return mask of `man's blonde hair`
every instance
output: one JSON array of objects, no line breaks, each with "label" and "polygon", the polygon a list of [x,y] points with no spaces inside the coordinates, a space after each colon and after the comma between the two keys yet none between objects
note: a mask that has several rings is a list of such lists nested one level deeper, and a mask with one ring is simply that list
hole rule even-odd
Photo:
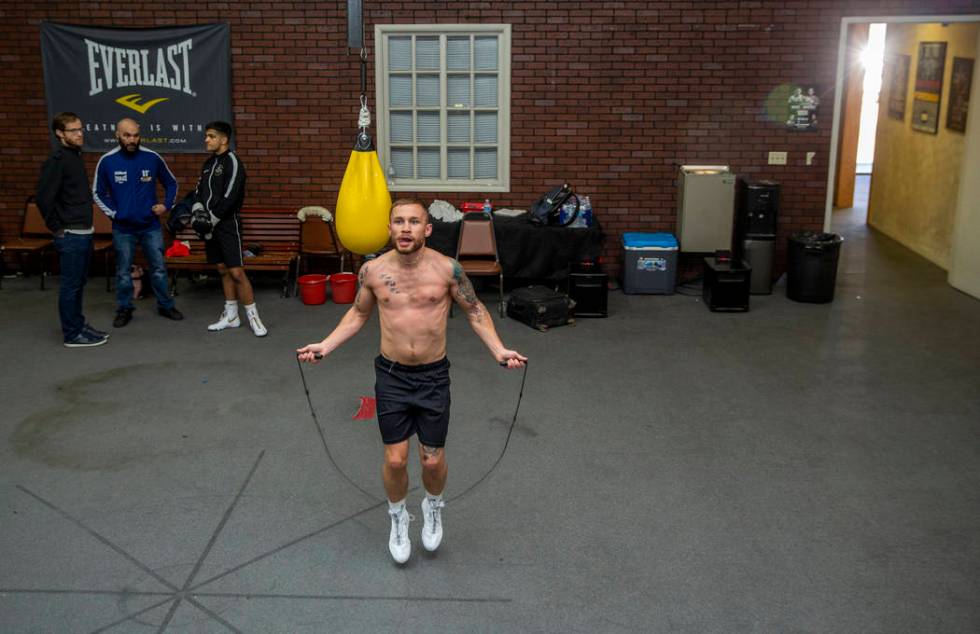
[{"label": "man's blonde hair", "polygon": [[428,209],[428,205],[421,199],[413,197],[409,197],[407,198],[401,198],[397,199],[393,202],[389,211],[389,220],[391,217],[392,213],[396,207],[400,206],[417,205],[421,207],[425,211],[427,223],[429,219]]}]

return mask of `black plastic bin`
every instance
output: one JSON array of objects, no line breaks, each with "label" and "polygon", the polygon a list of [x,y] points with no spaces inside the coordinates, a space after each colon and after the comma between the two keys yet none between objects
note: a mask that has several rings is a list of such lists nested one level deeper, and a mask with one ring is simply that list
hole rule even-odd
[{"label": "black plastic bin", "polygon": [[791,234],[788,245],[787,280],[787,298],[799,302],[826,303],[833,301],[840,248],[843,238],[836,234],[808,231],[802,231]]}]

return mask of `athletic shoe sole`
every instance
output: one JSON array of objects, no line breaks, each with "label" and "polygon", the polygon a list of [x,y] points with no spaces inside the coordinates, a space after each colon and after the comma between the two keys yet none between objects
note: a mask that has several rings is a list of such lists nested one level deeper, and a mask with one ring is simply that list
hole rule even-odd
[{"label": "athletic shoe sole", "polygon": [[93,347],[97,346],[102,345],[108,342],[108,336],[98,341],[81,343],[65,342],[63,345],[68,348]]},{"label": "athletic shoe sole", "polygon": [[208,331],[215,332],[219,332],[222,330],[232,328],[238,328],[242,325],[240,320],[235,322],[230,322],[226,325],[220,327],[216,324],[212,324],[207,327]]}]

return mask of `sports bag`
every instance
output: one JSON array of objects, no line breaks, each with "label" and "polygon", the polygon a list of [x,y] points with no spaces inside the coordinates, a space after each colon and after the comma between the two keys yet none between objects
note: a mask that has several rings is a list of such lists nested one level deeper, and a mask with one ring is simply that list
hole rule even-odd
[{"label": "sports bag", "polygon": [[575,323],[572,317],[575,302],[566,295],[558,293],[549,288],[542,286],[531,286],[512,290],[508,300],[506,312],[508,316],[539,330],[546,331],[549,327]]},{"label": "sports bag", "polygon": [[[569,185],[566,183],[550,191],[536,201],[532,206],[530,212],[530,221],[534,224],[544,226],[567,226],[573,223],[578,215],[580,206],[578,197],[572,190]],[[575,211],[563,222],[560,220],[562,205],[574,198]]]}]

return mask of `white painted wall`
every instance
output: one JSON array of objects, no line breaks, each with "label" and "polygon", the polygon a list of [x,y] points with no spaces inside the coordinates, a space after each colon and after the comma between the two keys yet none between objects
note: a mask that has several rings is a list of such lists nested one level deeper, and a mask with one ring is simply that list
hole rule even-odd
[{"label": "white painted wall", "polygon": [[960,177],[960,184],[955,212],[948,281],[953,287],[980,299],[980,69],[980,38],[978,38],[973,78]]}]

